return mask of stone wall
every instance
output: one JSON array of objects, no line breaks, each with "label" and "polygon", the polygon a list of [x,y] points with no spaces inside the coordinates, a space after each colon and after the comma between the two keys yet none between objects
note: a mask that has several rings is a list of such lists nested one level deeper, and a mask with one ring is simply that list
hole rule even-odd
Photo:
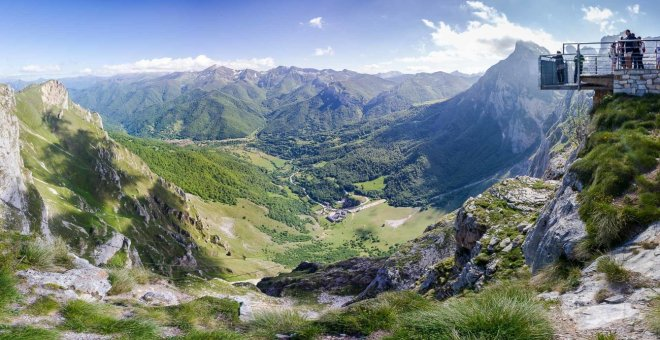
[{"label": "stone wall", "polygon": [[620,70],[614,71],[614,78],[613,93],[624,93],[626,94],[642,96],[648,93],[660,94],[660,70],[654,69],[644,69],[640,70],[634,69],[629,70]]}]

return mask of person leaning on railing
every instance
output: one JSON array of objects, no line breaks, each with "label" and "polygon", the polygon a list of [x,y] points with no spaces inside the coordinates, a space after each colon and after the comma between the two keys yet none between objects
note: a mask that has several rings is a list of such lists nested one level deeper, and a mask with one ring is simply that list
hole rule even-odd
[{"label": "person leaning on railing", "polygon": [[619,57],[617,51],[617,43],[615,42],[613,42],[610,47],[609,53],[609,57],[610,57],[612,63],[611,68],[613,72],[616,68]]},{"label": "person leaning on railing", "polygon": [[564,75],[566,67],[561,51],[557,51],[556,55],[553,56],[554,62],[556,66],[556,71],[558,82],[559,84],[563,84],[565,83],[565,79]]},{"label": "person leaning on railing", "polygon": [[636,69],[644,69],[643,60],[643,53],[645,53],[645,49],[644,44],[640,37],[636,37],[636,41],[634,41],[633,45],[632,54],[633,68]]}]

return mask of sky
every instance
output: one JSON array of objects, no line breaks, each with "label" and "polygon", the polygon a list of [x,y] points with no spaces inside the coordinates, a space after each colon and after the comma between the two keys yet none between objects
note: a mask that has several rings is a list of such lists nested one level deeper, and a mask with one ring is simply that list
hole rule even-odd
[{"label": "sky", "polygon": [[539,1],[521,0],[471,1],[445,0],[346,0],[211,1],[197,0],[181,1],[159,0],[74,1],[0,0],[0,77],[28,79],[147,72],[195,71],[217,64],[237,69],[265,70],[278,66],[347,69],[369,73],[396,71],[407,73],[445,71],[482,72],[512,52],[516,40],[533,41],[551,50],[560,49],[563,41],[599,41],[603,35],[617,34],[627,28],[644,36],[660,36],[660,0],[609,1],[549,0]]}]

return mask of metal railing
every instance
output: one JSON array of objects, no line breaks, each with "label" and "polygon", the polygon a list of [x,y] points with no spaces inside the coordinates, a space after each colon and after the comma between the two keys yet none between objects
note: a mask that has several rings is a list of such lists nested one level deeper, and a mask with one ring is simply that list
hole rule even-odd
[{"label": "metal railing", "polygon": [[[608,42],[586,43],[563,43],[561,54],[541,55],[539,59],[540,85],[544,87],[580,87],[582,76],[612,75],[615,70],[640,69],[660,69],[660,40],[654,39],[643,39],[641,40],[620,40]],[[638,45],[641,41],[644,45],[645,51],[635,49],[634,43]]]}]

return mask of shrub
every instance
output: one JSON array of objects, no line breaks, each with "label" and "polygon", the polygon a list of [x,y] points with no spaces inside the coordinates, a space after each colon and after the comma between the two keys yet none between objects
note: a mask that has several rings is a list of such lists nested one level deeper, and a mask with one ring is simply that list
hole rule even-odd
[{"label": "shrub", "polygon": [[135,281],[129,269],[117,269],[111,271],[109,275],[109,280],[111,284],[111,288],[108,294],[112,295],[116,295],[124,293],[129,292],[135,287]]},{"label": "shrub", "polygon": [[106,264],[106,267],[111,268],[115,268],[117,269],[126,267],[126,263],[128,262],[128,255],[124,250],[120,250],[114,254]]},{"label": "shrub", "polygon": [[103,334],[122,334],[129,338],[142,339],[148,339],[157,338],[157,330],[154,324],[137,318],[129,319],[118,319],[114,317],[112,311],[106,306],[88,303],[80,300],[72,300],[62,310],[62,314],[65,319],[62,327],[78,332],[87,332]]},{"label": "shrub", "polygon": [[250,322],[248,327],[253,335],[259,338],[272,339],[278,334],[283,334],[291,336],[297,339],[313,339],[322,332],[322,328],[308,320],[296,312],[288,310],[285,311],[269,312],[257,314],[254,319]]},{"label": "shrub", "polygon": [[599,332],[597,334],[596,332],[595,339],[598,340],[616,340],[617,338],[616,333],[609,332],[605,333]]},{"label": "shrub", "polygon": [[17,339],[26,340],[56,340],[60,338],[56,331],[41,328],[37,328],[29,326],[6,326],[0,325],[0,340],[13,340]]},{"label": "shrub", "polygon": [[37,300],[27,307],[26,312],[33,315],[49,315],[55,313],[59,308],[59,304],[56,300],[49,296],[41,296]]},{"label": "shrub", "polygon": [[616,262],[613,258],[609,257],[603,257],[598,260],[596,268],[598,272],[604,273],[608,282],[615,283],[629,283],[632,278],[631,273],[622,266]]},{"label": "shrub", "polygon": [[405,314],[395,332],[393,338],[398,339],[505,339],[552,339],[553,331],[541,304],[535,300],[533,292],[523,286],[515,284],[490,287],[478,294],[452,298],[438,307]]}]

